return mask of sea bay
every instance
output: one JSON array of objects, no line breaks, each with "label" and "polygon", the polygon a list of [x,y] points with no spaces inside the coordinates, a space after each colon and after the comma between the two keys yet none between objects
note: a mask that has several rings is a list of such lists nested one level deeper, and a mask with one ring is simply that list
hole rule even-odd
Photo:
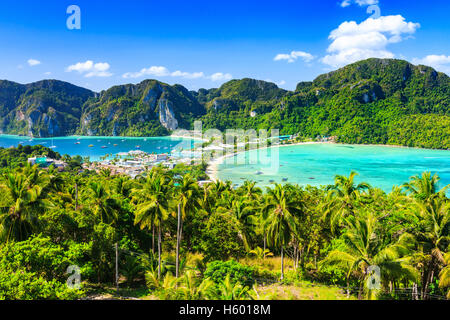
[{"label": "sea bay", "polygon": [[50,138],[34,138],[10,135],[0,135],[0,147],[6,148],[13,147],[17,147],[19,144],[24,145],[41,145],[51,148],[62,155],[67,154],[71,156],[79,155],[83,157],[88,157],[93,161],[99,160],[102,157],[138,149],[148,153],[169,153],[173,150],[186,150],[191,149],[194,145],[194,140],[186,138],[164,137],[150,137],[146,138],[142,137],[106,137],[84,136],[77,136]]},{"label": "sea bay", "polygon": [[[259,186],[268,186],[272,183],[290,183],[304,186],[309,184],[315,186],[333,184],[335,175],[349,175],[351,171],[355,171],[360,175],[355,179],[357,183],[364,181],[387,192],[391,191],[394,185],[400,185],[408,181],[411,176],[420,174],[425,171],[436,173],[441,177],[440,186],[450,184],[450,150],[436,150],[382,146],[331,144],[324,144],[312,144],[285,146],[277,148],[269,148],[267,158],[273,157],[271,161],[262,161],[258,154],[262,150],[252,150],[245,153],[228,159],[223,163],[217,166],[217,177],[222,180],[230,180],[235,185],[240,185],[246,180],[256,181]],[[238,156],[246,161],[236,162]],[[248,161],[253,158],[259,160],[255,162]]]}]

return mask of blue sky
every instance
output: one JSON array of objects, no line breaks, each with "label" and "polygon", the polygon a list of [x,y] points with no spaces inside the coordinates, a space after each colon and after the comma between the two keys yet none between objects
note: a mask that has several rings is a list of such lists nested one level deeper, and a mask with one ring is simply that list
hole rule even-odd
[{"label": "blue sky", "polygon": [[[46,1],[2,0],[0,4],[0,78],[25,83],[51,78],[67,81],[97,91],[119,84],[136,83],[148,78],[157,79],[171,84],[179,83],[191,89],[218,87],[228,79],[248,77],[272,81],[291,91],[299,81],[312,80],[319,75],[357,60],[374,56],[405,59],[416,64],[424,63],[450,75],[450,23],[448,17],[450,2],[446,0],[394,0],[280,0],[276,1],[252,0],[205,1],[201,0],[184,1],[138,0],[117,1],[53,0]],[[70,15],[65,12],[70,5],[77,5],[81,11],[81,30],[68,30],[66,22]],[[367,14],[368,7],[374,10]]]}]

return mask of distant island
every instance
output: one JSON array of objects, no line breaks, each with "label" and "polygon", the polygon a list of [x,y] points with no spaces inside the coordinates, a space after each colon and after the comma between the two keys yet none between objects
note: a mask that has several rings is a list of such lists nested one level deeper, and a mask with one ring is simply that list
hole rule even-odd
[{"label": "distant island", "polygon": [[215,128],[223,131],[228,128],[257,129],[279,128],[281,135],[295,135],[305,138],[315,138],[319,136],[336,136],[338,142],[354,144],[386,144],[439,149],[450,149],[450,82],[448,76],[426,66],[415,66],[406,61],[390,59],[368,59],[320,76],[311,82],[300,82],[295,91],[287,91],[270,82],[250,79],[232,80],[224,84],[219,88],[191,91],[180,85],[170,85],[154,80],[146,80],[138,84],[119,85],[98,93],[57,80],[46,80],[24,85],[5,80],[0,82],[0,133],[23,135],[35,137],[52,137],[76,135],[103,136],[165,136],[180,128],[192,130],[194,120],[202,120],[204,129]]}]

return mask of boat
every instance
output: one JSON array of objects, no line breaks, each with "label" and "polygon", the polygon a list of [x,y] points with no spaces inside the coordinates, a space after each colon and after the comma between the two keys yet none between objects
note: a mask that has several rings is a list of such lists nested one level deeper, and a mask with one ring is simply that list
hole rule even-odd
[{"label": "boat", "polygon": [[142,146],[138,145],[137,144],[136,149],[140,149],[141,147]]},{"label": "boat", "polygon": [[109,148],[106,146],[101,146],[102,150],[103,149]]},{"label": "boat", "polygon": [[52,149],[56,148],[56,145],[55,147],[54,142],[52,138],[52,146],[48,147]]},{"label": "boat", "polygon": [[112,145],[115,147],[116,147],[119,145],[117,144]]},{"label": "boat", "polygon": [[81,143],[79,142],[75,142],[76,145],[79,145]]},{"label": "boat", "polygon": [[92,145],[89,145],[90,148],[94,147],[94,145],[90,144]]}]

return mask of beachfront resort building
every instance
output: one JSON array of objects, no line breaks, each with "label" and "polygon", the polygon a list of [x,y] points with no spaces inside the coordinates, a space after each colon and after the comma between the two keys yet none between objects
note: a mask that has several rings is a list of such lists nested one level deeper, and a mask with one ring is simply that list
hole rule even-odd
[{"label": "beachfront resort building", "polygon": [[46,156],[40,156],[36,157],[28,158],[28,162],[32,165],[37,165],[41,168],[48,168],[53,165],[56,168],[61,171],[62,171],[66,168],[67,164],[65,162],[45,157]]}]

